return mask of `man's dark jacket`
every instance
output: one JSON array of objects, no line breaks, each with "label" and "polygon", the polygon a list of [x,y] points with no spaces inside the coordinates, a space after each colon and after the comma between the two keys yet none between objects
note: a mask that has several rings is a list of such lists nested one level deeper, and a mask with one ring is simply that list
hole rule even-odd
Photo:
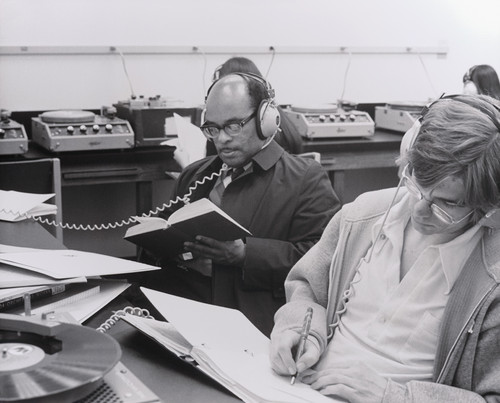
[{"label": "man's dark jacket", "polygon": [[[319,239],[328,222],[340,207],[340,203],[332,188],[330,180],[320,164],[312,159],[294,156],[287,153],[273,140],[269,145],[254,157],[252,167],[228,185],[223,194],[221,208],[234,219],[251,232],[252,236],[246,238],[246,257],[242,268],[214,264],[212,278],[205,277],[195,272],[179,269],[166,262],[162,263],[162,284],[156,284],[158,289],[188,297],[192,294],[186,288],[198,289],[198,300],[241,310],[266,336],[272,331],[274,313],[285,302],[284,281],[290,269]],[[218,156],[211,156],[196,162],[187,167],[178,178],[172,199],[187,194],[194,183],[220,170],[222,162]],[[216,178],[198,185],[190,196],[190,202],[208,196],[215,182]],[[203,290],[203,297],[199,297],[200,286]],[[184,203],[177,203],[175,207],[180,208]]]}]

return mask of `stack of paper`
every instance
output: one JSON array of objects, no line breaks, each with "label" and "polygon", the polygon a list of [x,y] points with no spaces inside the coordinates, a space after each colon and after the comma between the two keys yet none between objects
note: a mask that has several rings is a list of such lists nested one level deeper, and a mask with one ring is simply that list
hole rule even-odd
[{"label": "stack of paper", "polygon": [[144,288],[140,288],[157,309],[171,323],[165,326],[152,319],[123,318],[180,357],[191,359],[197,367],[246,402],[284,402],[288,403],[311,402],[333,402],[328,398],[301,382],[291,385],[290,378],[277,375],[271,368],[269,360],[269,339],[264,335],[239,311],[198,302]]},{"label": "stack of paper", "polygon": [[[32,292],[42,285],[51,288],[58,284],[67,286],[65,291],[59,295],[47,299],[47,303],[40,303],[33,307],[32,315],[49,310],[58,313],[69,312],[80,322],[84,321],[125,290],[131,285],[121,280],[106,280],[94,278],[103,275],[113,275],[155,270],[160,268],[128,260],[94,253],[72,250],[16,249],[15,252],[0,253],[0,298],[5,302],[22,294],[24,288],[26,293]],[[0,251],[10,249],[4,245],[0,245]],[[24,312],[24,308],[17,308],[16,314]],[[75,282],[75,286],[67,287]]]},{"label": "stack of paper", "polygon": [[12,222],[19,221],[29,218],[31,216],[38,216],[43,215],[56,214],[57,210],[57,206],[53,204],[44,203],[49,199],[55,196],[55,193],[47,194],[39,194],[27,193],[10,190],[11,191],[0,190],[0,220],[8,221]]}]

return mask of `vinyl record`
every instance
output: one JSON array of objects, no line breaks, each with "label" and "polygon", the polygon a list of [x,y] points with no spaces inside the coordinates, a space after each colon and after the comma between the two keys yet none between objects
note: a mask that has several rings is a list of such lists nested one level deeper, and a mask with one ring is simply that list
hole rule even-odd
[{"label": "vinyl record", "polygon": [[0,402],[35,402],[40,403],[73,402],[86,396],[92,392],[104,382],[103,378],[118,362],[121,356],[121,350],[119,344],[109,336],[83,326],[69,324],[54,337],[46,337],[30,333],[0,330]]},{"label": "vinyl record", "polygon": [[337,112],[338,108],[336,104],[320,104],[318,105],[292,105],[290,109],[294,112],[301,113],[327,114],[333,113]]},{"label": "vinyl record", "polygon": [[388,103],[387,106],[391,109],[408,111],[412,112],[419,112],[424,108],[426,104],[421,102],[403,101],[397,101],[399,102]]}]

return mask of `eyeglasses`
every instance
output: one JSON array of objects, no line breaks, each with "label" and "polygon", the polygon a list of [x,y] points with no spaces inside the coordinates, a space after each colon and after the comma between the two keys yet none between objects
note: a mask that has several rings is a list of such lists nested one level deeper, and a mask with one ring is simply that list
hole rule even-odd
[{"label": "eyeglasses", "polygon": [[225,133],[232,137],[236,136],[241,133],[244,126],[256,116],[257,111],[253,111],[252,114],[240,121],[230,121],[223,124],[222,127],[218,125],[210,123],[205,123],[199,127],[205,136],[209,139],[214,139],[220,134],[220,130],[224,130]]},{"label": "eyeglasses", "polygon": [[441,207],[424,197],[423,193],[415,182],[407,175],[408,165],[406,165],[403,170],[402,175],[403,183],[406,187],[410,194],[414,196],[419,200],[425,200],[429,205],[429,207],[433,213],[438,219],[447,224],[452,225],[457,224],[463,221],[467,218],[470,217],[474,210],[472,210],[467,214],[459,220],[455,220],[452,216]]}]

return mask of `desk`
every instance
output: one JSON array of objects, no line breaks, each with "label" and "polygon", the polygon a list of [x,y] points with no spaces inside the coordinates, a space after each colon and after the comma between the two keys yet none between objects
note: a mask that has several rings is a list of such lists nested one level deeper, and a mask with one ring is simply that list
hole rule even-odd
[{"label": "desk", "polygon": [[[302,152],[319,152],[321,155],[321,161],[322,165],[328,172],[334,188],[343,203],[349,201],[345,198],[347,185],[346,172],[365,169],[373,169],[390,168],[392,177],[388,184],[392,186],[397,184],[397,168],[395,162],[396,158],[399,156],[399,152],[402,135],[387,131],[377,129],[372,137],[356,138],[342,138],[303,140],[302,147]],[[367,190],[371,190],[371,188],[377,188],[377,185],[372,183]],[[378,186],[378,188],[387,187],[386,185]]]},{"label": "desk", "polygon": [[[180,171],[180,168],[173,158],[174,147],[166,146],[147,147],[122,150],[100,150],[58,153],[51,153],[30,141],[28,152],[22,155],[0,157],[6,161],[21,161],[52,157],[60,158],[61,169],[62,203],[63,223],[90,225],[120,221],[134,215],[139,215],[150,210],[166,201],[174,182],[166,172]],[[130,257],[136,254],[135,245],[123,240],[124,228],[117,229],[98,232],[64,230],[64,240],[67,246],[71,248],[123,257]]]},{"label": "desk", "polygon": [[[120,321],[107,332],[120,343],[122,350],[122,363],[156,394],[162,401],[172,403],[202,403],[209,402],[232,403],[241,401],[217,383],[190,365],[185,363],[162,347],[123,321]],[[36,222],[28,220],[17,223],[11,223],[0,221],[0,243],[16,246],[36,247],[46,249],[59,249],[65,247],[60,242]],[[84,325],[96,328],[107,320],[111,315],[113,310],[120,310],[129,304],[124,297],[120,296],[87,321]]]},{"label": "desk", "polygon": [[[120,343],[122,350],[121,362],[157,395],[162,401],[170,403],[203,403],[207,402],[228,403],[240,402],[240,400],[216,382],[189,364],[184,362],[164,348],[123,321],[118,321],[107,333]],[[106,321],[111,315],[113,310],[123,309],[128,303],[123,297],[119,297],[84,324],[89,327],[96,328]]]},{"label": "desk", "polygon": [[135,183],[137,191],[136,198],[137,214],[149,211],[153,206],[153,198],[152,183],[156,180],[168,179],[166,172],[180,171],[180,168],[173,158],[175,147],[165,146],[160,146],[144,148],[137,148],[122,150],[99,150],[59,153],[50,153],[30,141],[29,150],[26,154],[16,157],[20,159],[33,159],[51,157],[58,157],[61,162],[61,184],[63,188],[68,187],[90,185],[101,185],[121,183]]}]

